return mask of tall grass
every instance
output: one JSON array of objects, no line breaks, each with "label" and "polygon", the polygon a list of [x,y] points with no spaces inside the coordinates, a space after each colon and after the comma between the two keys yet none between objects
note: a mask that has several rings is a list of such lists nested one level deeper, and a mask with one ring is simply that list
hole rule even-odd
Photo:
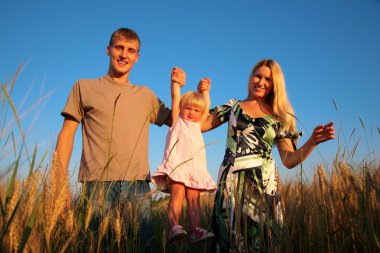
[{"label": "tall grass", "polygon": [[283,234],[281,248],[287,248],[286,252],[375,252],[380,250],[380,187],[380,167],[370,167],[368,163],[359,168],[355,168],[343,161],[339,161],[334,166],[333,170],[329,173],[321,166],[316,169],[313,182],[307,185],[301,186],[299,182],[286,183],[282,188],[282,195],[285,208]]},{"label": "tall grass", "polygon": [[[103,250],[110,252],[139,252],[143,249],[136,243],[139,238],[137,216],[133,205],[127,204],[100,217],[98,232],[90,229],[95,217],[94,208],[91,204],[83,205],[86,201],[84,192],[80,192],[73,196],[70,208],[65,208],[66,195],[71,191],[68,184],[68,178],[64,179],[65,187],[57,189],[58,176],[57,172],[58,164],[56,154],[53,154],[50,162],[46,162],[46,153],[40,161],[36,161],[37,147],[31,152],[26,152],[25,136],[21,134],[22,141],[17,144],[14,131],[4,132],[5,120],[9,114],[13,114],[18,132],[23,133],[16,109],[11,98],[13,86],[17,77],[17,73],[11,82],[1,86],[1,137],[0,142],[2,150],[11,150],[7,158],[14,159],[10,166],[1,167],[0,196],[0,252],[98,252]],[[278,246],[263,251],[287,252],[380,252],[380,168],[378,161],[374,160],[372,150],[367,159],[355,164],[351,159],[356,151],[358,145],[354,144],[352,149],[340,146],[330,168],[325,164],[314,167],[314,177],[310,182],[303,178],[279,184],[284,214],[283,224],[279,229]],[[153,226],[154,230],[151,244],[141,247],[151,247],[157,252],[211,252],[209,243],[191,246],[185,241],[175,244],[167,244],[168,228],[167,211],[168,197],[153,200],[152,204]],[[202,211],[201,225],[210,229],[214,195],[203,195],[201,201]],[[184,204],[181,224],[187,224],[186,203]],[[23,180],[19,175],[20,168],[29,172]]]}]

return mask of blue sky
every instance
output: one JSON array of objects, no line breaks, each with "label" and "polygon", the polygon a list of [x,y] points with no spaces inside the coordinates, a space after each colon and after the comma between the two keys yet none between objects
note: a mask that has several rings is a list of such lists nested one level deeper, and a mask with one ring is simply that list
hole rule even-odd
[{"label": "blue sky", "polygon": [[[102,77],[107,71],[109,61],[105,50],[111,33],[119,27],[129,27],[137,31],[142,42],[139,62],[135,66],[129,78],[133,83],[147,85],[164,101],[170,105],[170,72],[173,66],[179,66],[187,72],[188,80],[183,92],[195,89],[199,79],[210,76],[212,82],[211,98],[213,106],[222,104],[230,98],[246,98],[248,77],[253,64],[263,58],[273,58],[279,62],[284,72],[288,93],[298,119],[298,129],[306,132],[299,144],[305,142],[316,125],[334,121],[339,136],[336,140],[321,144],[303,166],[307,174],[311,174],[319,163],[330,166],[336,154],[344,149],[351,150],[358,144],[353,160],[359,163],[362,159],[379,161],[379,132],[380,62],[380,0],[329,0],[311,1],[305,0],[283,1],[229,0],[163,1],[79,1],[63,1],[2,1],[0,20],[0,81],[3,85],[11,79],[21,63],[23,67],[15,86],[12,96],[19,113],[22,117],[21,124],[26,133],[29,150],[38,145],[39,155],[47,151],[50,157],[63,121],[60,114],[72,86],[77,79]],[[205,143],[214,143],[207,147],[209,171],[216,180],[219,165],[223,158],[227,126],[223,125],[214,131],[204,134]],[[167,128],[152,126],[149,156],[152,173],[161,161]],[[81,150],[80,130],[78,131],[71,164],[71,173],[75,182]],[[295,178],[300,170],[300,166],[288,172],[280,163],[276,149],[274,155],[283,178]],[[17,134],[16,127],[8,117],[3,123]]]}]

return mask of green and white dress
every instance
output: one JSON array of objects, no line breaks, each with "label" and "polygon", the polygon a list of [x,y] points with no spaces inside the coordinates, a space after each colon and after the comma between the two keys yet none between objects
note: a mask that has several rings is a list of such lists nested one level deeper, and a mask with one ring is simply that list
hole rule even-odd
[{"label": "green and white dress", "polygon": [[265,245],[275,243],[275,228],[282,224],[282,213],[281,202],[277,190],[277,171],[271,153],[277,138],[297,138],[300,134],[281,133],[281,123],[276,116],[268,116],[252,118],[242,110],[237,99],[232,99],[223,105],[214,109],[213,113],[223,122],[228,122],[228,133],[225,154],[218,176],[218,185],[213,214],[213,226],[216,237],[216,252],[255,252]]}]

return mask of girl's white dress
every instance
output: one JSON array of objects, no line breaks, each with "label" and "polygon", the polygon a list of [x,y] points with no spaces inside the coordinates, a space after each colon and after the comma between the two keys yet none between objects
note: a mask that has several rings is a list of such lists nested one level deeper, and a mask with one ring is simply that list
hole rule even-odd
[{"label": "girl's white dress", "polygon": [[167,135],[164,155],[162,164],[158,167],[156,172],[152,175],[152,180],[159,190],[167,192],[168,185],[167,183],[171,180],[182,183],[187,187],[193,188],[201,191],[214,192],[216,188],[216,185],[211,176],[207,170],[207,166],[205,146],[199,123],[185,120],[180,117],[179,118],[175,125],[170,128]]}]

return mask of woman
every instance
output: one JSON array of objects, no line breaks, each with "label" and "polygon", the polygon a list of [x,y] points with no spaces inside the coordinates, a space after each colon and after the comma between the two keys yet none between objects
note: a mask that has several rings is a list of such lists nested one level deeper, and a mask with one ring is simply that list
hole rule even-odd
[{"label": "woman", "polygon": [[[281,225],[282,219],[281,204],[277,191],[277,181],[275,163],[271,155],[273,146],[276,145],[283,163],[289,170],[304,161],[319,143],[335,138],[334,126],[332,122],[326,125],[317,126],[308,140],[301,148],[295,150],[295,143],[301,133],[296,131],[296,125],[293,110],[287,96],[283,74],[279,65],[276,61],[269,59],[263,59],[255,65],[250,75],[248,83],[248,97],[241,101],[232,99],[222,106],[215,108],[203,125],[202,131],[208,131],[215,128],[228,121],[228,131],[225,155],[218,176],[218,189],[216,194],[213,217],[213,223],[216,240],[216,252],[250,252],[262,249],[267,249],[276,245],[275,230],[276,226]],[[207,88],[201,85],[197,88],[201,91]]]}]

